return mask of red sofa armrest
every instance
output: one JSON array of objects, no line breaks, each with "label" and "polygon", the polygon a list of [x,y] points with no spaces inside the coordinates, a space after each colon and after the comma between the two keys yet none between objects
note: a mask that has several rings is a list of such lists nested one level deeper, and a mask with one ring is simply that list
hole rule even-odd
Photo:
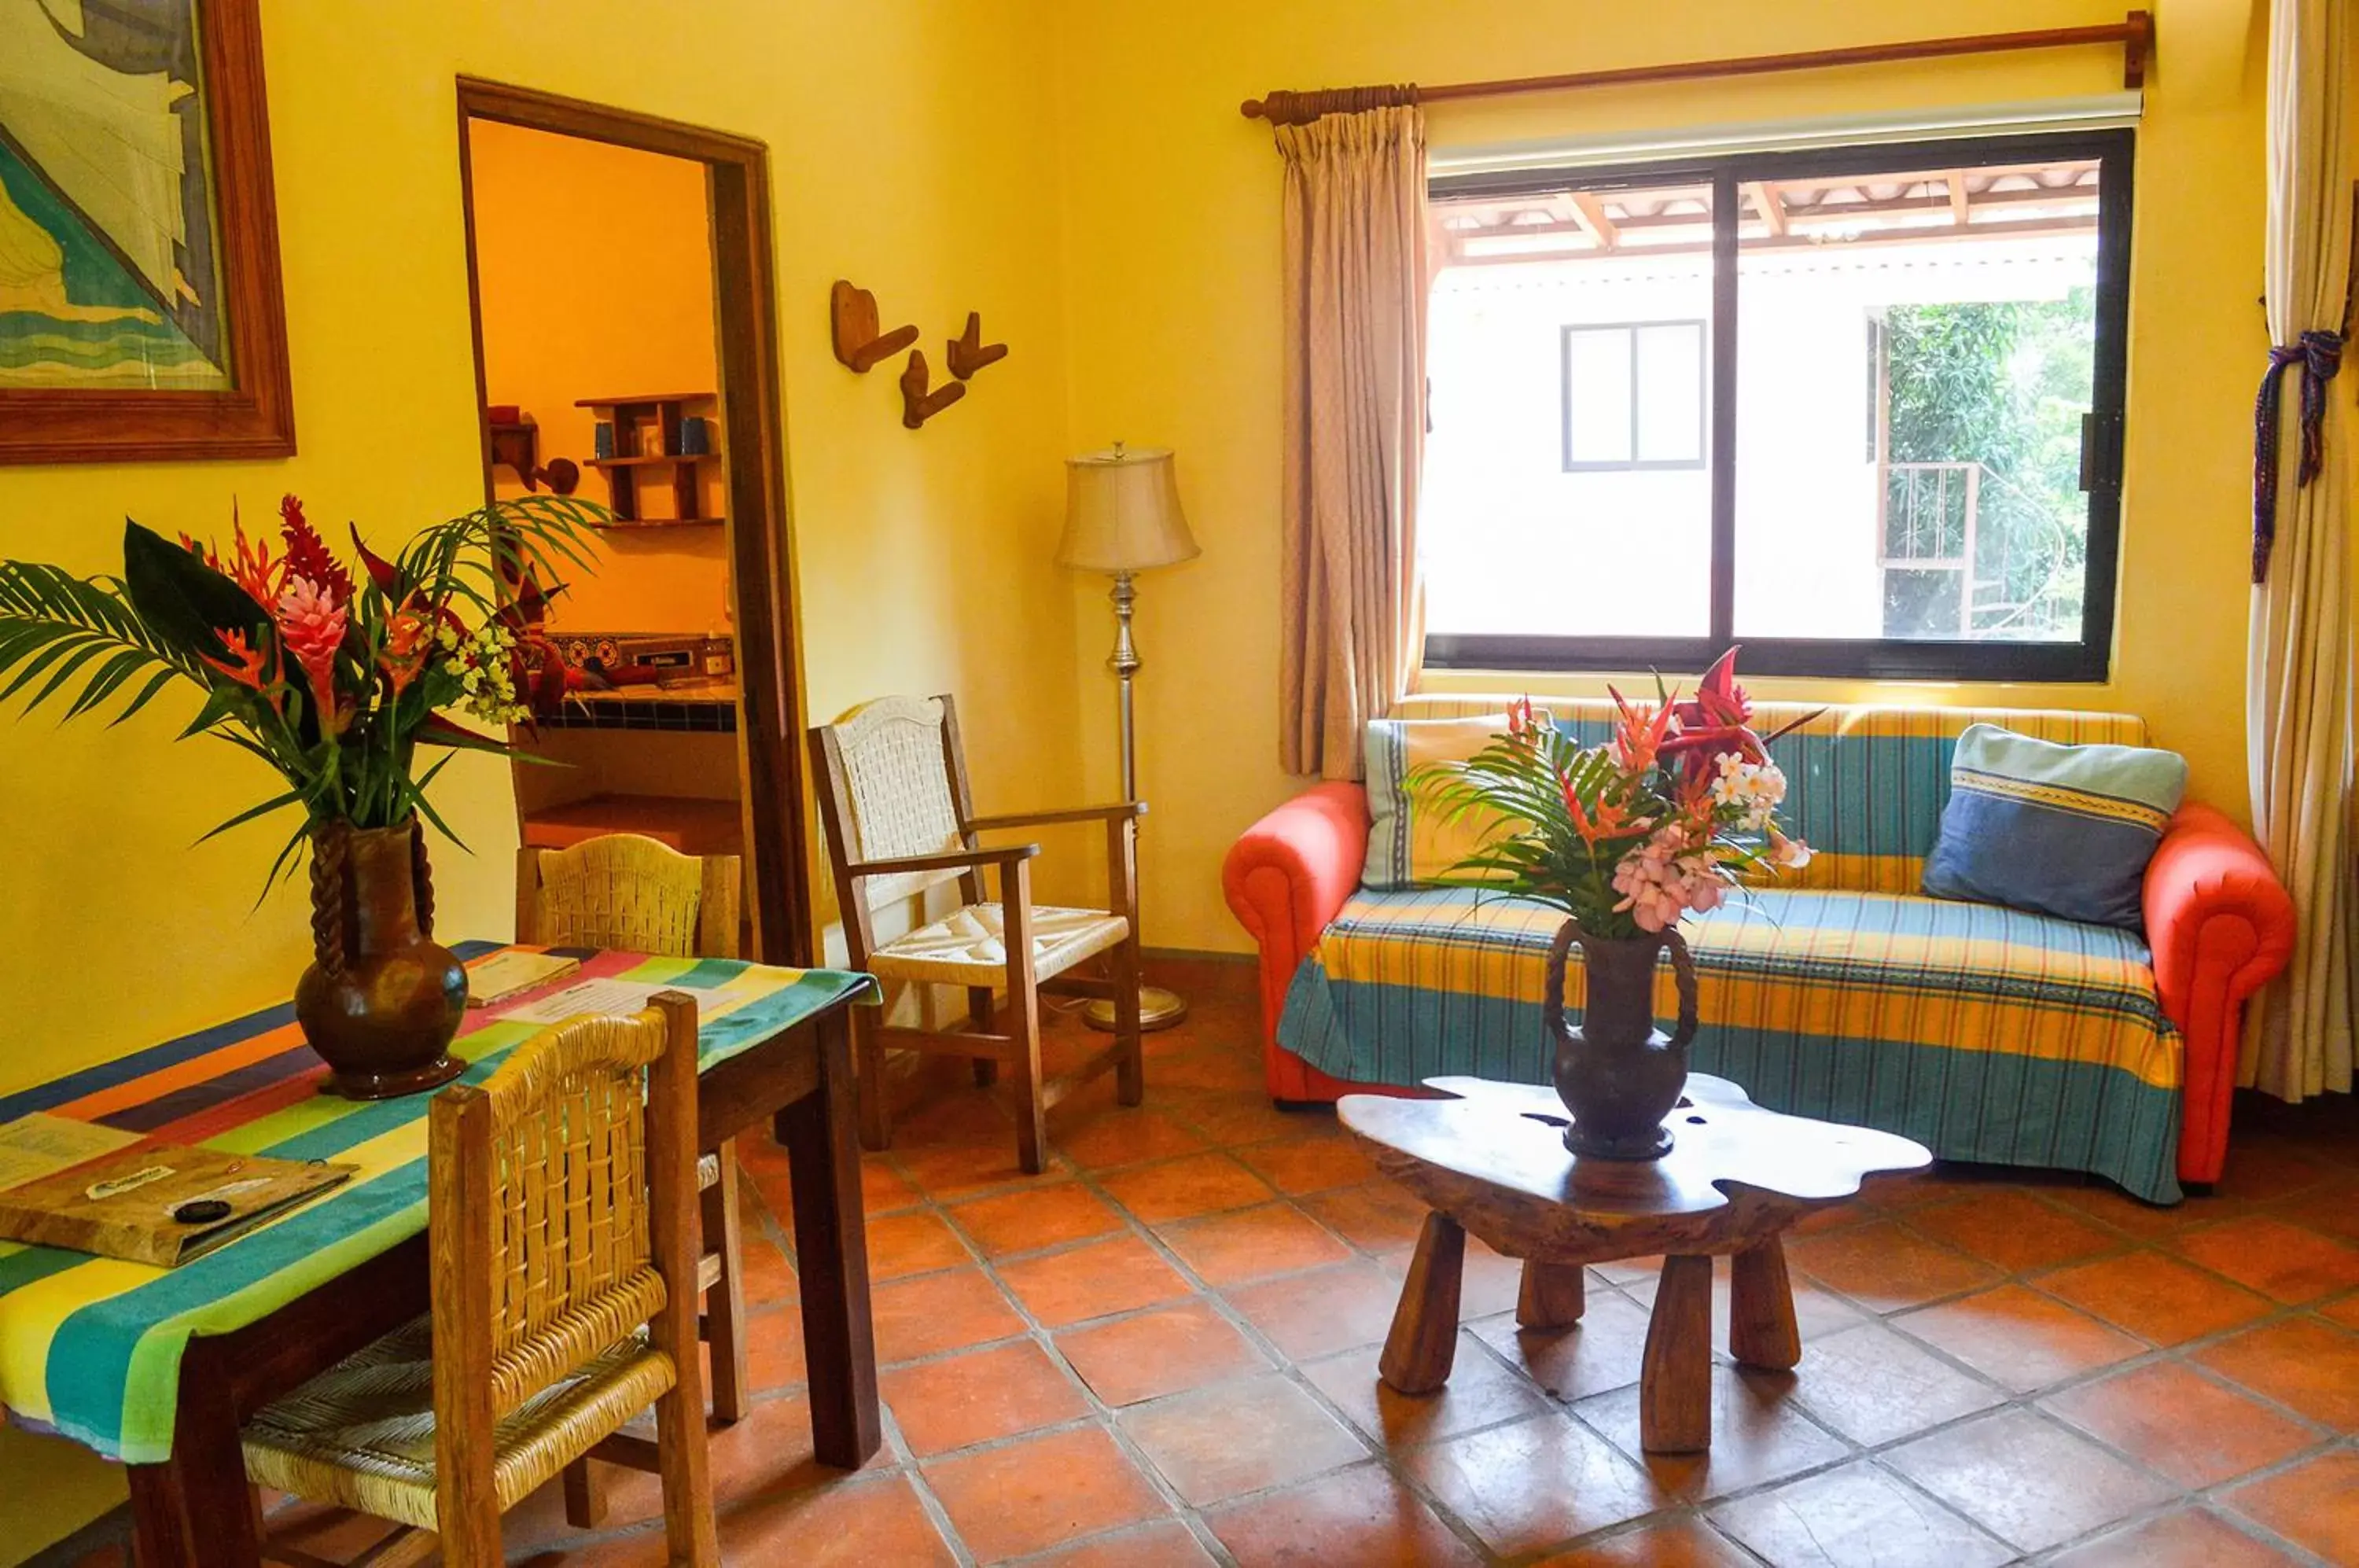
[{"label": "red sofa armrest", "polygon": [[2215,808],[2190,801],[2177,813],[2148,866],[2144,883],[2145,920],[2161,1006],[2184,1038],[2186,1055],[2179,1175],[2185,1181],[2214,1182],[2223,1170],[2245,999],[2284,969],[2294,945],[2297,923],[2294,905],[2259,846]]},{"label": "red sofa armrest", "polygon": [[1289,984],[1302,960],[1358,885],[1366,853],[1369,818],[1364,788],[1354,782],[1327,782],[1316,786],[1269,812],[1243,833],[1225,856],[1222,877],[1228,906],[1258,945],[1266,1064],[1274,1097],[1307,1099],[1316,1094],[1306,1065],[1278,1051],[1276,1030]]}]

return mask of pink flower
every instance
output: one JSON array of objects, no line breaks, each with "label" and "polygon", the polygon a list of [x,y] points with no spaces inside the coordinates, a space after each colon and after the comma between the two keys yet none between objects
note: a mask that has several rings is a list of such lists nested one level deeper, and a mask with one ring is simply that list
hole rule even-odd
[{"label": "pink flower", "polygon": [[1658,932],[1673,927],[1687,912],[1705,912],[1721,907],[1729,888],[1711,854],[1689,851],[1685,833],[1676,822],[1660,829],[1645,843],[1631,850],[1616,866],[1612,884],[1623,896],[1614,909],[1629,913],[1643,931]]},{"label": "pink flower", "polygon": [[334,602],[311,579],[298,576],[291,580],[277,606],[276,618],[284,647],[304,670],[320,713],[322,728],[333,735],[342,728],[334,689],[334,661],[347,628],[347,613],[343,604]]}]

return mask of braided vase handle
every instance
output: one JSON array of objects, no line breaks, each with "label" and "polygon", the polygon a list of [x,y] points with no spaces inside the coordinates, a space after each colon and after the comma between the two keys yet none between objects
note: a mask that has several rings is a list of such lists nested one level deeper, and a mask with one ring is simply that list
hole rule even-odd
[{"label": "braided vase handle", "polygon": [[1663,935],[1671,957],[1680,1002],[1679,1018],[1669,1044],[1673,1050],[1683,1050],[1690,1043],[1699,1028],[1699,1002],[1697,976],[1691,953],[1676,927],[1666,930]]}]

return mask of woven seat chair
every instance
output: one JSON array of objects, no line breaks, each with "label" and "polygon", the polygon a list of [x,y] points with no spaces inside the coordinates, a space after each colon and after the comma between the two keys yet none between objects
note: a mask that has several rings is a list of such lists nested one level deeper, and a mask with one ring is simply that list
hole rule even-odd
[{"label": "woven seat chair", "polygon": [[[883,1026],[866,1008],[852,1020],[859,1062],[861,1136],[871,1149],[889,1146],[892,1122],[885,1062],[888,1047],[951,1053],[973,1058],[978,1083],[992,1083],[1002,1062],[1012,1067],[1019,1161],[1027,1173],[1043,1169],[1046,1110],[1079,1085],[1112,1066],[1122,1105],[1137,1105],[1143,1097],[1135,874],[1137,802],[992,817],[973,814],[954,702],[948,697],[887,697],[865,704],[810,734],[820,805],[852,965],[881,980],[965,987],[969,1008],[963,1027],[933,1030]],[[983,848],[976,835],[990,830],[1102,821],[1107,833],[1109,909],[1038,907],[1031,902],[1028,862],[1040,852],[1038,844]],[[1039,996],[1045,994],[1110,999],[1116,1013],[1114,1042],[1070,1073],[1044,1081],[1041,1063]],[[955,911],[885,942],[875,938],[875,910],[955,882],[963,903]],[[1068,972],[1103,954],[1107,976],[1093,979]],[[985,901],[984,869],[997,870],[1000,899]],[[1006,1019],[996,1014],[995,987],[1006,991]]]},{"label": "woven seat chair", "polygon": [[482,1084],[454,1084],[430,1105],[429,1165],[433,1310],[259,1411],[243,1434],[246,1470],[255,1483],[413,1527],[371,1560],[374,1568],[418,1562],[436,1550],[451,1568],[492,1568],[502,1562],[500,1515],[654,1405],[669,1545],[673,1562],[717,1563],[694,1310],[697,1008],[685,993],[662,992],[634,1018],[577,1018],[530,1037]]},{"label": "woven seat chair", "polygon": [[[518,851],[517,881],[517,940],[544,945],[613,948],[660,955],[733,958],[739,956],[740,860],[734,855],[691,856],[639,834],[597,836],[563,850],[527,847]],[[701,1332],[712,1347],[711,1395],[714,1417],[726,1423],[743,1419],[750,1408],[737,1166],[733,1140],[699,1162],[703,1245]],[[584,1527],[595,1522],[595,1505],[582,1505],[574,1522]]]}]

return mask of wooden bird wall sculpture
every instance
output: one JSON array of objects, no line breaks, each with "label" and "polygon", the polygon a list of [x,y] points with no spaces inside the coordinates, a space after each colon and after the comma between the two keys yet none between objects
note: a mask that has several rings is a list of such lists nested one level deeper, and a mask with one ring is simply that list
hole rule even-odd
[{"label": "wooden bird wall sculpture", "polygon": [[946,363],[952,375],[961,382],[968,381],[981,369],[1005,358],[1010,351],[1005,343],[986,345],[983,343],[979,311],[970,311],[962,336],[947,340]]},{"label": "wooden bird wall sculpture", "polygon": [[929,373],[927,362],[921,351],[911,351],[899,381],[904,404],[902,423],[909,430],[918,430],[929,419],[962,397],[968,389],[963,383],[955,380],[936,390],[929,391]]},{"label": "wooden bird wall sculpture", "polygon": [[915,323],[898,327],[888,332],[881,332],[879,310],[874,294],[841,278],[832,288],[831,309],[833,351],[839,361],[856,373],[864,374],[878,364],[914,343],[920,334]]}]

